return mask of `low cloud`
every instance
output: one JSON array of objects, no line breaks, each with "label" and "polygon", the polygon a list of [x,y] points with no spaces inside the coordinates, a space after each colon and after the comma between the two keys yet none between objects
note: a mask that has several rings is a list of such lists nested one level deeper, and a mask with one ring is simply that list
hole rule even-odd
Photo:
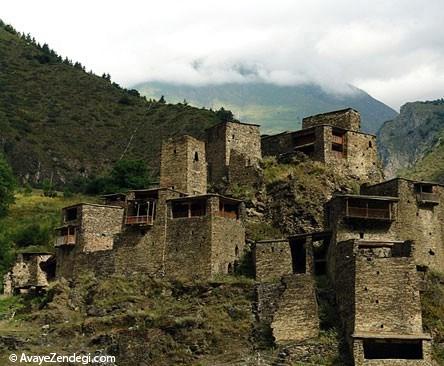
[{"label": "low cloud", "polygon": [[21,31],[32,33],[40,42],[46,42],[58,52],[80,62],[97,73],[109,72],[114,80],[125,86],[151,80],[200,85],[214,83],[263,81],[285,85],[305,83],[317,83],[329,91],[339,93],[350,92],[349,83],[361,88],[395,108],[408,101],[443,97],[444,86],[444,39],[441,32],[444,7],[442,0],[430,0],[426,3],[415,0],[372,1],[348,0],[315,0],[241,1],[227,0],[223,2],[196,0],[186,2],[178,0],[158,2],[136,1],[119,2],[112,0],[105,3],[80,0],[70,4],[48,0],[33,2],[18,0],[3,5],[1,17]]}]

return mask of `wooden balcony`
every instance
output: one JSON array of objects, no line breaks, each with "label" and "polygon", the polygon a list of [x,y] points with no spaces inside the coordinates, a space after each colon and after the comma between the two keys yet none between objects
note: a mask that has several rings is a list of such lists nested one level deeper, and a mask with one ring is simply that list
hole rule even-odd
[{"label": "wooden balcony", "polygon": [[142,216],[126,216],[125,219],[125,225],[133,225],[148,226],[152,226],[153,224],[153,217],[151,216],[146,215]]},{"label": "wooden balcony", "polygon": [[77,244],[76,243],[76,236],[75,234],[73,235],[64,235],[56,237],[54,246],[57,247],[68,245],[68,246]]},{"label": "wooden balcony", "polygon": [[356,207],[348,206],[347,208],[346,217],[353,218],[367,219],[371,219],[389,221],[393,220],[391,213],[391,209],[389,208],[385,209],[381,208],[381,209],[361,207]]},{"label": "wooden balcony", "polygon": [[435,193],[421,192],[417,194],[417,199],[420,203],[439,204],[439,195]]}]

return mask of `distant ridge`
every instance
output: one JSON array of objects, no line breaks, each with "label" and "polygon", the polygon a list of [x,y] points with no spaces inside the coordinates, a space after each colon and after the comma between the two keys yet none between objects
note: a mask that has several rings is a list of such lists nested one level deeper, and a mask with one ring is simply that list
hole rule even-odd
[{"label": "distant ridge", "polygon": [[311,84],[291,86],[282,86],[265,83],[255,83],[239,84],[233,83],[217,85],[197,86],[159,82],[148,82],[133,86],[144,96],[158,98],[163,95],[168,102],[181,102],[185,100],[191,105],[216,109],[222,106],[233,111],[235,117],[243,121],[260,124],[264,133],[275,133],[287,130],[294,130],[299,128],[303,117],[350,107],[359,111],[362,116],[362,125],[365,132],[375,133],[385,121],[392,119],[397,116],[397,112],[383,103],[377,100],[358,88],[351,86],[351,93],[345,94],[334,94],[324,91],[321,87]]}]

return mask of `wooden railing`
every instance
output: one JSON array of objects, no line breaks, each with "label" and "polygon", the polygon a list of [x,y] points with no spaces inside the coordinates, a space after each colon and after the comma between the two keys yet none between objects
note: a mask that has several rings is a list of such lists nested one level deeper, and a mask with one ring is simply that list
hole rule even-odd
[{"label": "wooden railing", "polygon": [[66,245],[75,245],[76,243],[76,235],[63,235],[65,236],[60,236],[56,237],[55,241],[55,245],[56,247]]},{"label": "wooden railing", "polygon": [[391,213],[390,209],[377,209],[371,208],[351,207],[349,205],[347,212],[347,216],[350,217],[362,218],[377,219],[390,220],[391,218]]},{"label": "wooden railing", "polygon": [[153,225],[153,218],[154,217],[145,215],[143,216],[126,216],[125,219],[125,224],[128,225]]},{"label": "wooden railing", "polygon": [[421,201],[436,203],[439,203],[439,195],[434,193],[422,192],[420,193],[418,193],[418,200]]}]

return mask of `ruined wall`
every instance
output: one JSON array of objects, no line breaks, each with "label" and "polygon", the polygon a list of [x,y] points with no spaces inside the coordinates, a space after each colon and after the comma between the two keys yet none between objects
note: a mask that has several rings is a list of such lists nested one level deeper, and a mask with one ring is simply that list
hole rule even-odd
[{"label": "ruined wall", "polygon": [[109,250],[113,248],[113,240],[115,235],[121,232],[122,228],[124,211],[123,207],[85,204],[81,206],[81,210],[80,217],[81,223],[77,232],[78,238],[77,242],[82,252],[92,252],[104,250]]},{"label": "ruined wall", "polygon": [[44,287],[48,286],[48,280],[46,272],[41,269],[40,264],[47,261],[52,255],[50,254],[31,254],[26,253],[22,254],[18,254],[17,258],[10,271],[5,275],[4,280],[5,285],[4,292],[7,295],[11,295],[16,292],[32,287]]},{"label": "ruined wall", "polygon": [[[208,165],[208,176],[210,184],[219,184],[221,181],[240,182],[245,179],[245,170],[251,171],[253,178],[262,157],[260,134],[259,126],[234,122],[225,122],[217,125],[207,130],[207,140],[206,149]],[[234,158],[232,166],[231,160],[232,154]],[[244,170],[239,168],[244,166]]]},{"label": "ruined wall", "polygon": [[186,135],[166,141],[162,145],[161,159],[160,168],[160,186],[164,188],[172,188],[190,194],[205,194],[207,191],[207,167],[206,160],[205,143],[190,136]]},{"label": "ruined wall", "polygon": [[314,126],[323,125],[331,125],[340,128],[351,130],[360,131],[360,113],[352,109],[347,109],[345,110],[341,110],[307,117],[302,120],[302,129],[309,128]]},{"label": "ruined wall", "polygon": [[281,239],[282,240],[267,241],[257,242],[253,250],[254,261],[255,265],[255,275],[257,281],[266,282],[276,280],[283,276],[292,274],[292,261],[289,241]]},{"label": "ruined wall", "polygon": [[315,282],[314,277],[310,274],[299,274],[295,275],[285,276],[282,280],[285,288],[278,301],[271,325],[273,331],[273,335],[277,343],[282,343],[290,341],[298,341],[316,337],[319,335],[319,320],[317,303],[315,289]]}]

